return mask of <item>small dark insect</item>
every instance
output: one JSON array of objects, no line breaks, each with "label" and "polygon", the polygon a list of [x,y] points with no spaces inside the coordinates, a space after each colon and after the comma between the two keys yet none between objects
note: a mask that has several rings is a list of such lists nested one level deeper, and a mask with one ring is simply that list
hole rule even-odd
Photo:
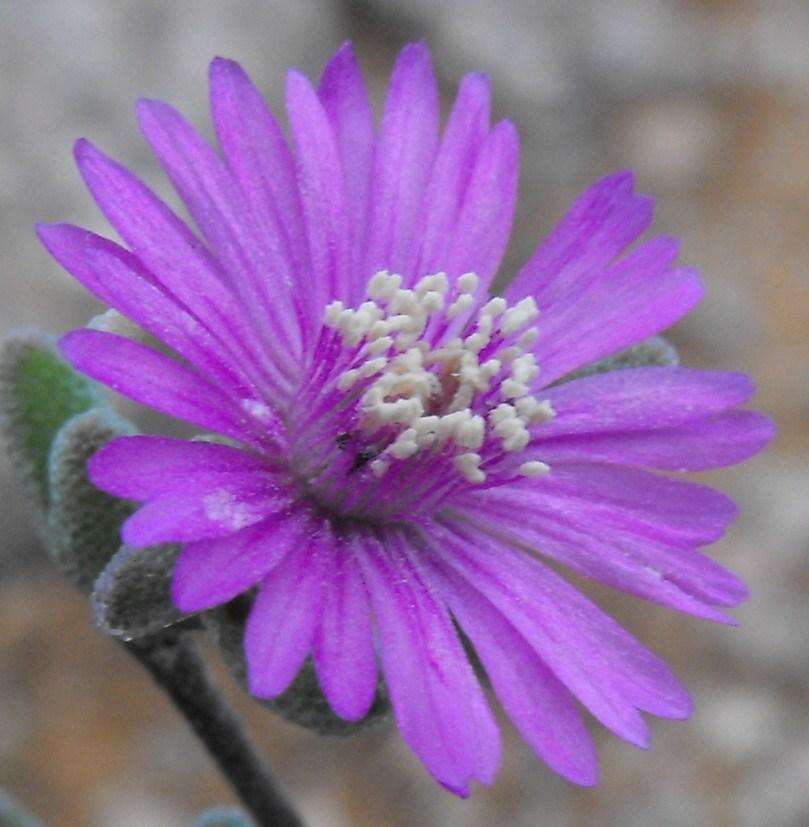
[{"label": "small dark insect", "polygon": [[[379,449],[375,446],[368,446],[357,451],[355,455],[353,463],[348,473],[352,473],[364,467],[367,463],[378,455]],[[353,440],[353,435],[349,432],[342,432],[336,438],[336,444],[339,450],[346,450],[351,444]]]},{"label": "small dark insect", "polygon": [[368,447],[358,452],[355,457],[354,462],[349,472],[350,473],[354,472],[360,469],[376,456],[378,452],[376,448],[372,447]]}]

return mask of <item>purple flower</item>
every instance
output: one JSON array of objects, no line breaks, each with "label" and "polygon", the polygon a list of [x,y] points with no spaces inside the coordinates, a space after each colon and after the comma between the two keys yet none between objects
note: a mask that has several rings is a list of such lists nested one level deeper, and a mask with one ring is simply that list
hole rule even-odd
[{"label": "purple flower", "polygon": [[692,702],[666,665],[553,571],[546,559],[624,591],[712,621],[732,622],[722,611],[745,598],[745,584],[698,551],[721,536],[736,512],[732,501],[712,489],[649,472],[700,470],[739,462],[762,448],[773,432],[766,417],[736,408],[754,392],[746,375],[646,366],[555,383],[572,371],[662,331],[685,315],[703,295],[696,272],[676,265],[677,241],[657,236],[624,252],[651,224],[652,200],[634,193],[631,173],[609,175],[584,192],[499,298],[489,293],[511,229],[517,189],[518,141],[511,122],[489,123],[489,84],[479,73],[464,77],[443,132],[439,131],[439,96],[427,49],[416,43],[399,54],[380,125],[376,126],[350,45],[331,58],[317,90],[294,70],[287,78],[288,139],[239,65],[219,58],[211,66],[211,102],[219,155],[166,103],[141,101],[140,127],[196,223],[200,238],[134,176],[84,140],[75,147],[79,168],[97,203],[127,248],[71,225],[40,226],[40,237],[56,259],[96,296],[166,345],[172,356],[113,333],[83,328],[62,338],[61,351],[75,367],[130,398],[228,439],[228,444],[144,436],[117,438],[91,459],[90,478],[107,493],[145,502],[121,529],[127,544],[184,543],[174,574],[173,600],[185,612],[211,608],[258,586],[244,636],[251,693],[265,699],[280,694],[310,656],[326,697],[338,716],[360,720],[371,706],[381,667],[401,734],[437,781],[465,796],[471,780],[491,783],[499,765],[499,729],[456,631],[463,628],[507,714],[535,752],[557,772],[580,785],[597,781],[594,749],[575,700],[619,737],[644,748],[650,736],[641,711],[668,718],[686,718]]}]

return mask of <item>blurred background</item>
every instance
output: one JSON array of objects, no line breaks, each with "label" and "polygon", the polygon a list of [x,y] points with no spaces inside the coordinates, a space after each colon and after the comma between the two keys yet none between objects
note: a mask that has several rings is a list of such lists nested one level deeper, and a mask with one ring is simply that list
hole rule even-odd
[{"label": "blurred background", "polygon": [[[397,49],[409,39],[427,38],[448,102],[462,72],[481,68],[493,77],[496,115],[517,121],[523,142],[520,207],[505,271],[513,270],[582,188],[606,171],[634,167],[641,190],[658,196],[657,230],[683,238],[682,259],[703,270],[707,299],[671,335],[689,366],[748,370],[760,385],[756,405],[777,418],[780,436],[765,456],[710,477],[742,505],[741,518],[713,554],[748,579],[754,597],[737,611],[740,629],[719,628],[623,597],[595,592],[636,634],[671,661],[696,698],[696,715],[687,723],[654,722],[654,748],[643,754],[597,729],[603,781],[595,790],[577,790],[551,774],[507,728],[503,770],[495,786],[460,802],[435,785],[388,726],[348,740],[326,740],[290,725],[248,701],[219,668],[223,681],[312,827],[436,825],[809,825],[809,463],[809,4],[804,0],[639,0],[452,2],[373,0],[178,0],[162,3],[97,0],[6,0],[0,9],[0,334],[28,324],[56,333],[84,323],[98,308],[45,254],[32,235],[35,220],[64,220],[107,232],[72,166],[71,142],[87,135],[167,196],[168,190],[136,129],[132,103],[140,95],[171,100],[208,133],[206,65],[216,53],[240,60],[279,111],[285,67],[294,65],[315,77],[341,40],[353,38],[378,102]],[[0,781],[51,825],[62,827],[182,827],[204,806],[233,800],[230,792],[181,720],[136,664],[92,627],[88,605],[49,564],[36,541],[25,504],[4,463],[0,467]]]}]

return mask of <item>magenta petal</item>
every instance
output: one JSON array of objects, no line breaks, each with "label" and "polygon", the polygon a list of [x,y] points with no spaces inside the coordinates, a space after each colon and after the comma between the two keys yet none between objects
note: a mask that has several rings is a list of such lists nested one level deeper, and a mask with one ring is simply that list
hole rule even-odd
[{"label": "magenta petal", "polygon": [[316,310],[322,310],[331,299],[346,299],[353,291],[357,276],[350,271],[350,228],[346,206],[342,167],[331,124],[316,93],[307,79],[298,72],[292,71],[287,76],[286,105],[295,146],[296,166],[312,270],[305,288],[312,293],[312,301]]},{"label": "magenta petal", "polygon": [[494,128],[482,145],[467,187],[457,222],[452,231],[452,240],[445,267],[448,275],[459,275],[473,270],[481,278],[481,283],[488,286],[499,267],[511,230],[516,202],[518,173],[519,144],[516,128],[509,122],[503,121]]},{"label": "magenta petal", "polygon": [[245,646],[250,693],[261,698],[273,698],[285,690],[296,676],[311,648],[315,632],[321,620],[326,569],[322,545],[330,540],[309,534],[264,579],[247,621],[245,633]]},{"label": "magenta petal", "polygon": [[90,191],[106,217],[161,287],[214,335],[237,362],[261,384],[268,377],[262,372],[264,347],[257,338],[246,311],[223,283],[220,268],[199,240],[178,217],[129,171],[107,157],[87,141],[81,140],[76,143],[75,153],[78,166]]},{"label": "magenta petal", "polygon": [[300,280],[308,263],[300,202],[293,159],[280,127],[261,95],[240,65],[234,61],[217,58],[210,65],[210,96],[213,121],[219,143],[230,170],[264,229],[277,243],[284,256],[290,261],[294,275]]},{"label": "magenta petal", "polygon": [[637,525],[637,515],[626,510],[605,508],[593,509],[589,503],[574,496],[563,498],[543,495],[541,488],[514,485],[489,492],[489,498],[473,497],[453,510],[453,514],[473,525],[484,534],[490,534],[530,548],[604,584],[699,617],[725,623],[734,622],[709,604],[735,605],[746,597],[746,588],[738,578],[684,543],[678,532],[674,544],[647,535],[641,522],[640,533],[620,525],[628,523]]},{"label": "magenta petal", "polygon": [[300,522],[286,512],[222,537],[197,541],[184,546],[174,566],[172,588],[172,600],[181,611],[195,612],[220,605],[247,591],[272,570],[294,546],[301,541],[302,528]]},{"label": "magenta petal", "polygon": [[671,543],[683,545],[702,545],[719,540],[739,510],[729,497],[703,485],[671,479],[635,469],[595,464],[557,463],[547,477],[515,486],[505,486],[487,493],[496,498],[503,492],[512,499],[523,497],[535,507],[551,513],[572,510],[591,519]]},{"label": "magenta petal", "polygon": [[225,536],[262,520],[286,507],[289,501],[288,493],[280,491],[263,473],[251,473],[206,476],[200,489],[181,487],[150,500],[123,523],[120,535],[126,544],[141,547],[167,542],[184,542]]},{"label": "magenta petal", "polygon": [[177,111],[161,101],[140,100],[138,114],[142,131],[198,226],[231,278],[232,285],[252,314],[253,320],[265,334],[268,349],[274,344],[276,368],[282,372],[289,369],[289,358],[297,356],[300,347],[298,327],[292,304],[293,281],[290,263],[272,241],[264,235],[241,190],[219,157]]},{"label": "magenta petal", "polygon": [[445,128],[429,182],[424,194],[416,239],[418,263],[413,272],[416,276],[433,273],[444,269],[448,251],[467,187],[475,165],[475,161],[488,132],[490,101],[490,85],[486,76],[478,73],[470,73],[463,78]]},{"label": "magenta petal", "polygon": [[369,542],[359,556],[370,594],[379,638],[381,660],[397,723],[403,738],[437,780],[458,795],[468,796],[470,780],[476,779],[486,784],[492,781],[499,763],[500,748],[499,733],[478,682],[457,637],[446,609],[436,601],[429,589],[416,575],[412,564],[403,555],[402,547],[397,551]]},{"label": "magenta petal", "polygon": [[542,370],[541,382],[545,386],[575,369],[637,343],[668,328],[688,313],[702,299],[703,289],[698,273],[686,268],[669,269],[675,244],[670,239],[655,239],[644,244],[592,281],[586,288],[545,309],[535,353]]},{"label": "magenta petal", "polygon": [[325,695],[335,712],[345,719],[355,721],[365,716],[373,703],[377,686],[377,665],[372,632],[369,600],[355,556],[355,542],[343,544],[335,539],[329,550],[329,578],[325,588],[322,619],[314,640],[313,657],[319,681]]},{"label": "magenta petal", "polygon": [[542,564],[493,537],[487,537],[483,544],[477,532],[452,523],[452,533],[436,530],[433,551],[491,600],[521,633],[554,673],[602,723],[622,738],[639,746],[648,744],[648,728],[634,708],[665,717],[685,718],[691,711],[690,700],[665,663],[638,643],[634,638],[572,587]]},{"label": "magenta petal", "polygon": [[205,429],[249,443],[262,444],[229,398],[220,390],[189,368],[151,349],[123,337],[99,331],[83,329],[66,334],[59,342],[60,351],[67,361],[77,369],[135,401]]},{"label": "magenta petal", "polygon": [[217,340],[196,320],[159,288],[134,255],[110,241],[80,228],[67,225],[38,225],[39,237],[56,260],[101,301],[116,309],[179,354],[204,373],[208,373],[232,393],[244,396],[250,394],[249,386],[233,372],[227,354]]},{"label": "magenta petal", "polygon": [[747,459],[762,450],[774,436],[774,425],[769,418],[756,412],[735,410],[669,428],[641,431],[625,431],[563,435],[541,441],[541,457],[552,464],[556,461],[581,461],[604,462],[655,468],[672,471],[700,471],[734,464]]},{"label": "magenta petal", "polygon": [[506,291],[506,297],[512,302],[530,295],[536,299],[540,308],[544,309],[570,295],[581,291],[589,282],[590,276],[607,267],[617,255],[647,229],[652,220],[653,202],[650,198],[633,194],[633,173],[621,172],[603,178],[583,193],[576,201],[548,238],[542,242]]},{"label": "magenta petal", "polygon": [[597,760],[594,745],[580,714],[570,695],[515,629],[489,601],[458,576],[445,569],[437,572],[452,613],[472,643],[484,667],[499,700],[524,739],[551,768],[573,783],[591,787],[597,782]]},{"label": "magenta petal", "polygon": [[105,491],[121,498],[143,500],[159,496],[173,490],[200,490],[210,476],[225,478],[229,475],[273,471],[265,458],[232,447],[210,442],[192,441],[155,436],[138,435],[114,438],[91,457],[88,463],[88,473],[93,484]]},{"label": "magenta petal", "polygon": [[330,60],[323,73],[318,90],[319,97],[332,126],[339,153],[351,232],[351,270],[356,279],[348,298],[361,301],[365,284],[361,271],[366,233],[375,136],[374,117],[363,79],[351,43],[345,43]]},{"label": "magenta petal", "polygon": [[556,414],[551,421],[535,428],[537,445],[544,439],[560,435],[653,430],[676,426],[720,412],[747,401],[755,390],[748,375],[737,373],[692,370],[678,367],[642,367],[615,371],[574,380],[542,391],[542,397],[549,399]]},{"label": "magenta petal", "polygon": [[399,56],[392,76],[374,157],[368,238],[365,269],[368,275],[385,268],[400,273],[408,282],[412,277],[406,266],[412,263],[411,247],[422,197],[430,175],[438,144],[439,100],[438,88],[425,43],[407,45]]}]

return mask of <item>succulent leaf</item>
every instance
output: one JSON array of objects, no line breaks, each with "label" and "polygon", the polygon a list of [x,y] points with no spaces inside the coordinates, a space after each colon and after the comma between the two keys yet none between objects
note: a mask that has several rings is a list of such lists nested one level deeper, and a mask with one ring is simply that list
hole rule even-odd
[{"label": "succulent leaf", "polygon": [[68,419],[104,402],[99,387],[72,369],[59,355],[51,337],[33,331],[17,333],[6,339],[0,347],[0,430],[16,467],[41,510],[45,510],[49,503],[48,478],[48,461],[51,445],[58,431]]}]

